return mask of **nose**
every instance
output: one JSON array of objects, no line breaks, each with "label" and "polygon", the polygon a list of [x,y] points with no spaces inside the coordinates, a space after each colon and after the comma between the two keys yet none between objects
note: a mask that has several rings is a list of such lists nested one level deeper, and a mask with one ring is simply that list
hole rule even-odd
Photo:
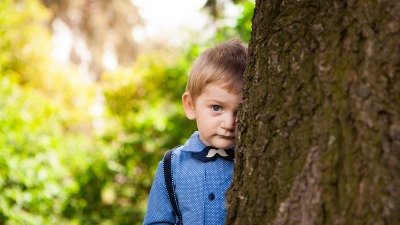
[{"label": "nose", "polygon": [[232,113],[229,113],[225,114],[222,123],[221,121],[221,126],[222,128],[230,131],[234,131],[235,130],[236,120],[236,114]]}]

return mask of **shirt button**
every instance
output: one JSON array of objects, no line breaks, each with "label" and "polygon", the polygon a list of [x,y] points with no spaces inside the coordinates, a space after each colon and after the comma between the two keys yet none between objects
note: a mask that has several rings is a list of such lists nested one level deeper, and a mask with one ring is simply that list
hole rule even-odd
[{"label": "shirt button", "polygon": [[212,193],[210,193],[208,197],[212,202],[215,198],[215,195]]}]

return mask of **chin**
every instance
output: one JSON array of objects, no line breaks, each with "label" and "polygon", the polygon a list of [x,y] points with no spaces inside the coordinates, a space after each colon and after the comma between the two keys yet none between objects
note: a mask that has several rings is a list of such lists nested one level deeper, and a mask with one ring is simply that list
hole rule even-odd
[{"label": "chin", "polygon": [[234,143],[215,143],[214,147],[220,148],[223,149],[229,149],[233,147],[234,147]]}]

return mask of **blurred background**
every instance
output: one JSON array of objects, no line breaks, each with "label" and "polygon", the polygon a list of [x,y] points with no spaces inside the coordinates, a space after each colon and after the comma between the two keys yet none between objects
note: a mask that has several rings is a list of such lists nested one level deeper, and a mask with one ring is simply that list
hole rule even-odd
[{"label": "blurred background", "polygon": [[248,43],[251,31],[251,20],[254,8],[254,0],[151,0],[0,0],[0,224],[141,224],[147,203],[147,197],[158,163],[166,150],[183,143],[196,128],[194,122],[186,119],[181,104],[181,98],[192,62],[204,48],[231,38],[239,38]]}]

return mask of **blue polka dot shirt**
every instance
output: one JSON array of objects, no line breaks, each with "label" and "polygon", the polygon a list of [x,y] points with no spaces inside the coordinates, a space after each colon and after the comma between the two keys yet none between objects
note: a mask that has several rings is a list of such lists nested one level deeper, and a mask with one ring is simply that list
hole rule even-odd
[{"label": "blue polka dot shirt", "polygon": [[[199,140],[199,132],[195,131],[184,145],[179,147],[174,150],[172,158],[172,165],[174,186],[180,211],[182,215],[182,221],[184,225],[223,225],[226,217],[225,198],[225,194],[227,189],[231,183],[234,164],[235,163],[218,158],[214,161],[208,162],[202,162],[192,157],[192,152],[199,152],[206,146]],[[163,160],[159,164],[151,189],[148,201],[148,205],[143,225],[158,224],[174,224],[177,219],[173,213],[173,209],[170,203],[167,192],[163,172]]]}]

